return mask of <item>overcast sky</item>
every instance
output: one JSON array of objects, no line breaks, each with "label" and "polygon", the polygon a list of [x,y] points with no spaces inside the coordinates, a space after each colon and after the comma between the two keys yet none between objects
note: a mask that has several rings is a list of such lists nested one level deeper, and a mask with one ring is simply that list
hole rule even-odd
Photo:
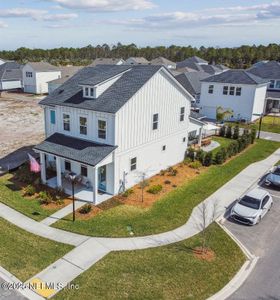
[{"label": "overcast sky", "polygon": [[110,45],[119,42],[125,44],[134,43],[140,46],[172,45],[215,46],[237,46],[243,44],[257,44],[280,43],[280,1],[236,0],[89,0],[0,0],[0,50],[15,49],[22,46],[33,48],[37,47],[48,48],[65,46],[79,47],[91,44],[94,45],[106,43]]}]

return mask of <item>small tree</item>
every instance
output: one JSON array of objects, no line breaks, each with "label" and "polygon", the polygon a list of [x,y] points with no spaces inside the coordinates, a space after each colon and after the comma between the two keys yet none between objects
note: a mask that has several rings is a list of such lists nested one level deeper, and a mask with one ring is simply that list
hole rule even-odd
[{"label": "small tree", "polygon": [[231,138],[232,136],[232,128],[229,124],[229,126],[227,126],[226,133],[226,138]]},{"label": "small tree", "polygon": [[196,154],[195,158],[202,163],[201,164],[205,163],[204,162],[205,156],[205,152],[204,151],[200,149],[200,150],[197,151]]},{"label": "small tree", "polygon": [[233,115],[233,110],[229,109],[224,109],[223,107],[219,106],[218,108],[217,106],[216,113],[216,118],[218,122],[222,122],[223,121],[229,117]]},{"label": "small tree", "polygon": [[224,162],[223,158],[223,154],[220,149],[216,154],[215,157],[215,163],[218,164],[222,164]]},{"label": "small tree", "polygon": [[191,147],[189,147],[187,151],[187,157],[189,157],[193,162],[195,158],[195,150]]},{"label": "small tree", "polygon": [[238,125],[237,124],[234,128],[233,139],[237,140],[239,138],[239,134],[240,130]]},{"label": "small tree", "polygon": [[226,132],[226,127],[224,125],[220,128],[219,135],[222,137],[224,137]]},{"label": "small tree", "polygon": [[145,187],[149,186],[148,185],[148,181],[147,183],[146,176],[147,176],[145,172],[143,172],[141,176],[141,180],[139,184],[139,185],[141,189],[141,201],[144,202],[144,191]]},{"label": "small tree", "polygon": [[213,154],[210,150],[210,152],[207,152],[205,156],[203,165],[208,167],[209,166],[212,164],[213,158]]}]

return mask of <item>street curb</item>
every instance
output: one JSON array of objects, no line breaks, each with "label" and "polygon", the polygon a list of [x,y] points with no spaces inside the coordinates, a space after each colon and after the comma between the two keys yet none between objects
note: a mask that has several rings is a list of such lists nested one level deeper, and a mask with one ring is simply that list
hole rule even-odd
[{"label": "street curb", "polygon": [[[11,290],[17,291],[19,293],[23,296],[30,300],[45,300],[45,299],[37,294],[29,288],[27,287],[24,288],[24,284],[16,277],[9,272],[7,270],[0,266],[0,276],[3,280],[12,285],[13,284],[15,284],[15,288],[14,286]],[[8,291],[8,289],[5,289],[3,285],[3,289]],[[22,286],[22,288],[19,287]]]},{"label": "street curb", "polygon": [[212,296],[207,299],[208,300],[225,300],[241,287],[241,286],[246,280],[249,276],[255,267],[257,263],[259,258],[254,255],[235,237],[223,224],[224,220],[226,219],[222,216],[216,220],[216,223],[235,241],[245,255],[246,255],[247,259],[235,276],[231,279],[229,283],[225,286],[218,292]]}]

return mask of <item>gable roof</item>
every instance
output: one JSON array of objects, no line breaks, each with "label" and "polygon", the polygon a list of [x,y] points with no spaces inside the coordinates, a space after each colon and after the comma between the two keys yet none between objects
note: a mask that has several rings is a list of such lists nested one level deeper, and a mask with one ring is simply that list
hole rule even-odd
[{"label": "gable roof", "polygon": [[122,65],[124,62],[125,61],[121,58],[97,58],[89,65],[90,67],[102,64],[105,65],[103,64],[115,65],[119,63],[120,61]]},{"label": "gable roof", "polygon": [[169,60],[163,57],[158,57],[150,61],[150,64],[155,65],[162,65],[167,66],[171,65],[172,67],[176,68],[176,63]]},{"label": "gable roof", "polygon": [[22,80],[22,65],[19,64],[15,62],[7,62],[1,65],[0,66],[0,79],[1,81],[18,80]]},{"label": "gable roof", "polygon": [[231,69],[216,75],[211,76],[205,79],[201,80],[203,82],[213,82],[222,83],[243,84],[249,84],[253,85],[260,84],[264,84],[268,82],[269,81],[262,78],[261,78],[250,73],[245,70],[237,69]]},{"label": "gable roof", "polygon": [[[42,105],[59,105],[110,113],[115,113],[157,72],[163,67],[159,66],[145,65],[124,66],[124,65],[117,66],[117,65],[99,65],[95,67],[85,67],[68,80],[59,88],[45,98],[39,103]],[[94,85],[113,77],[128,70],[115,82],[96,99],[84,99],[81,85],[82,82],[89,82]]]},{"label": "gable roof", "polygon": [[126,63],[128,63],[127,61],[130,60],[131,60],[136,64],[149,64],[149,62],[146,58],[142,57],[130,57],[126,60]]},{"label": "gable roof", "polygon": [[82,163],[88,165],[95,166],[104,159],[118,147],[84,140],[64,135],[59,133],[55,133],[40,144],[35,146],[34,149],[62,157]]},{"label": "gable roof", "polygon": [[209,77],[209,74],[205,72],[201,71],[197,72],[186,72],[176,76],[175,77],[191,95],[195,95],[200,94],[201,90],[201,80],[206,78]]},{"label": "gable roof", "polygon": [[249,72],[252,74],[253,74],[262,78],[269,79],[280,79],[280,63],[276,61],[271,61],[267,62],[263,62],[252,67],[247,70]]},{"label": "gable roof", "polygon": [[40,72],[47,72],[56,71],[60,71],[60,69],[58,67],[54,66],[47,62],[28,62],[27,64],[31,66],[35,71]]},{"label": "gable roof", "polygon": [[67,67],[62,67],[60,68],[61,72],[61,78],[56,79],[48,82],[48,83],[55,84],[61,84],[68,80],[70,78],[76,73],[83,68],[85,68],[82,66],[71,66]]},{"label": "gable roof", "polygon": [[190,57],[182,61],[177,63],[177,68],[182,68],[186,67],[194,69],[198,71],[200,70],[198,69],[197,68],[197,64],[207,64],[209,63],[205,60],[199,57],[195,56],[191,57]]}]

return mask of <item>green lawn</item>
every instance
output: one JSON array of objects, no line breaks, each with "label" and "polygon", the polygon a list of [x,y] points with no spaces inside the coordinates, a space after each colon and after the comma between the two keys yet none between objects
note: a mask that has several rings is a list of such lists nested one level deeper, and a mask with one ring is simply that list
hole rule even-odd
[{"label": "green lawn", "polygon": [[200,234],[185,241],[166,246],[144,250],[111,253],[73,281],[72,283],[80,286],[78,290],[65,289],[54,297],[55,300],[81,299],[85,300],[104,299],[129,299],[138,300],[171,299],[188,299],[203,300],[214,294],[227,284],[245,262],[245,256],[231,238],[215,223],[208,227],[207,232],[210,237],[209,246],[215,253],[215,259],[210,262],[197,259],[192,253],[191,249],[201,245]]},{"label": "green lawn", "polygon": [[0,236],[1,240],[0,245],[0,265],[21,280],[25,281],[45,268],[68,252],[73,248],[72,246],[63,244],[39,237],[25,231],[0,218],[0,230],[1,234]]},{"label": "green lawn", "polygon": [[39,221],[54,213],[57,209],[50,210],[42,208],[38,200],[30,200],[23,197],[15,184],[11,181],[12,175],[8,173],[7,175],[0,177],[0,202],[1,202],[22,213],[29,217]]},{"label": "green lawn", "polygon": [[[263,118],[261,130],[264,131],[278,133],[280,134],[280,117],[266,116]],[[257,121],[256,124],[259,125],[259,121]]]},{"label": "green lawn", "polygon": [[88,235],[97,236],[110,236],[115,237],[128,236],[127,226],[131,225],[136,236],[140,236],[159,233],[174,229],[186,222],[190,215],[193,208],[241,171],[243,169],[252,163],[264,159],[280,147],[280,143],[266,140],[258,140],[254,145],[238,156],[222,166],[212,166],[206,171],[191,181],[171,192],[158,201],[149,209],[144,209],[132,206],[125,205],[121,205],[107,210],[88,220],[77,220],[73,223],[70,216],[63,220],[56,222],[53,226],[59,228]]},{"label": "green lawn", "polygon": [[229,146],[229,144],[233,141],[232,139],[216,136],[215,136],[211,139],[219,143],[220,145],[220,146],[216,148],[213,150],[212,151],[214,157],[216,153],[223,147],[225,148]]}]

